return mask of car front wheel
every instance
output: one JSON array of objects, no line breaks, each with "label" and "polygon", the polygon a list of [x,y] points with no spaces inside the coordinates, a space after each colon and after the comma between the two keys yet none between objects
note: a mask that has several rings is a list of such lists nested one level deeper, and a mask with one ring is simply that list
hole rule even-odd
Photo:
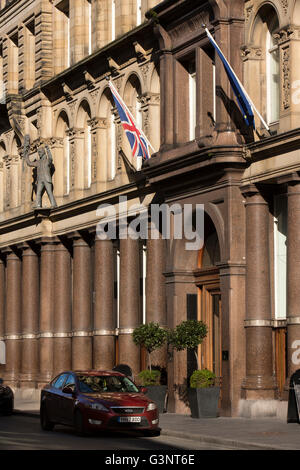
[{"label": "car front wheel", "polygon": [[79,436],[85,436],[87,433],[84,423],[84,419],[82,414],[80,410],[78,408],[75,412],[74,421],[74,425],[76,433]]},{"label": "car front wheel", "polygon": [[40,420],[42,429],[46,431],[52,431],[54,427],[54,423],[51,422],[48,417],[46,407],[44,406],[41,407],[40,416]]}]

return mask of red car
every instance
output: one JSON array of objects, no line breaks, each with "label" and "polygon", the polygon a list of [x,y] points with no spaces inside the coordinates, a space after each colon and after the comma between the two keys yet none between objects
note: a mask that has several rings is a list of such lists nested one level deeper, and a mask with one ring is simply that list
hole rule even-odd
[{"label": "red car", "polygon": [[127,376],[118,372],[110,371],[69,371],[60,374],[41,390],[40,414],[41,426],[43,430],[52,430],[55,424],[74,426],[80,436],[90,431],[103,430],[140,430],[148,434],[159,435],[159,414],[157,405],[144,394],[148,390],[144,388],[139,389]]}]

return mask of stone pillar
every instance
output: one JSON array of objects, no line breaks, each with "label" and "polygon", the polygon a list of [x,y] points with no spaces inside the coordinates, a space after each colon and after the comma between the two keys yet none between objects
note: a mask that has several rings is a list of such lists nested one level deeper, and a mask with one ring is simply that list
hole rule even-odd
[{"label": "stone pillar", "polygon": [[53,359],[53,375],[57,375],[66,370],[70,370],[72,366],[71,337],[71,257],[68,249],[62,242],[58,242],[55,247],[55,268],[54,266],[55,274],[54,284],[55,298],[54,321]]},{"label": "stone pillar", "polygon": [[246,377],[242,385],[243,397],[249,399],[274,399],[277,387],[276,380],[273,374],[273,368],[271,310],[269,243],[269,211],[268,204],[253,184],[244,193],[247,198],[246,205],[246,318],[245,322],[246,332]]},{"label": "stone pillar", "polygon": [[79,235],[75,235],[73,242],[73,306],[72,327],[73,331],[72,348],[72,369],[90,369],[92,366],[92,350],[91,327],[91,260],[90,247],[87,241]]},{"label": "stone pillar", "polygon": [[54,270],[55,248],[55,239],[43,239],[41,245],[40,274],[40,310],[39,327],[40,331],[39,336],[39,361],[40,363],[39,386],[42,386],[53,378],[53,328],[54,306]]},{"label": "stone pillar", "polygon": [[300,367],[299,362],[299,354],[297,354],[300,344],[300,311],[299,294],[300,272],[300,261],[299,257],[300,247],[300,237],[299,233],[300,221],[300,181],[293,181],[288,184],[288,211],[287,250],[287,325],[288,359],[288,378]]},{"label": "stone pillar", "polygon": [[132,334],[134,328],[140,324],[140,315],[139,306],[140,302],[139,257],[139,240],[135,240],[128,238],[120,240],[120,288],[119,311],[119,363],[126,363],[131,367],[135,376],[140,370],[140,348],[133,343]]},{"label": "stone pillar", "polygon": [[94,288],[95,292],[94,309],[94,326],[93,349],[93,367],[96,369],[112,369],[115,364],[115,336],[116,320],[114,314],[114,259],[113,244],[111,240],[99,240],[95,239],[95,246],[94,273]]},{"label": "stone pillar", "polygon": [[38,328],[39,296],[39,262],[37,253],[30,245],[24,244],[22,247],[22,317],[21,321],[22,329],[21,379],[21,387],[35,388],[35,381],[37,380],[38,368],[38,341],[36,335]]},{"label": "stone pillar", "polygon": [[162,89],[161,100],[160,116],[161,122],[160,126],[161,144],[161,151],[168,147],[173,145],[174,141],[174,99],[172,89],[173,91],[174,75],[174,60],[171,51],[165,50],[160,59],[160,66],[161,74],[160,78],[161,82],[161,91]]},{"label": "stone pillar", "polygon": [[[4,258],[0,257],[0,351],[2,350],[4,341],[5,339],[5,265]],[[5,364],[0,362],[0,376],[1,378],[5,370]]]},{"label": "stone pillar", "polygon": [[[154,322],[157,323],[163,328],[167,327],[166,295],[165,280],[164,273],[166,269],[166,241],[162,239],[159,233],[153,228],[153,232],[149,234],[147,242],[146,282],[146,323]],[[165,345],[161,348],[151,353],[151,361],[152,365],[157,365],[163,367],[167,367],[167,349]],[[153,237],[154,231],[159,238],[157,240]]]},{"label": "stone pillar", "polygon": [[20,373],[21,367],[21,342],[20,338],[21,326],[21,260],[14,251],[8,251],[7,258],[6,300],[5,336],[6,340],[6,368],[5,375],[6,383],[15,387],[19,386]]}]

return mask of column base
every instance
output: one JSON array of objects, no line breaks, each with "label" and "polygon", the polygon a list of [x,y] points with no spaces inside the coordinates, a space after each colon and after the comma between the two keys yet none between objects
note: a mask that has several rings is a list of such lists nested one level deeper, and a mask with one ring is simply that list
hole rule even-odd
[{"label": "column base", "polygon": [[19,385],[21,389],[28,388],[32,389],[36,388],[36,382],[37,384],[36,378],[37,380],[37,374],[31,374],[27,373],[29,374],[21,374]]},{"label": "column base", "polygon": [[242,388],[241,395],[243,399],[257,400],[264,399],[262,400],[269,399],[274,399],[278,398],[278,388],[276,378],[272,376],[271,377],[255,376],[248,376],[244,381],[241,388]]},{"label": "column base", "polygon": [[263,399],[251,400],[245,400],[241,399],[239,402],[238,411],[238,416],[246,418],[253,418],[274,417],[281,420],[286,422],[287,416],[287,412],[288,402],[284,401]]}]

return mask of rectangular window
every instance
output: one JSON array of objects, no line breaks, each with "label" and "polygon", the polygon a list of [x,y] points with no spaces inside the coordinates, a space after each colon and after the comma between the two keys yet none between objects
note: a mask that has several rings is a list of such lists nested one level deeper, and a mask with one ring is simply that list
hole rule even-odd
[{"label": "rectangular window", "polygon": [[89,54],[93,53],[92,52],[92,7],[91,0],[89,0],[88,3],[88,14],[89,32]]},{"label": "rectangular window", "polygon": [[142,22],[142,0],[136,0],[137,16],[137,26],[139,26]]},{"label": "rectangular window", "polygon": [[91,127],[92,126],[88,125],[87,130],[87,179],[88,189],[91,185],[91,181],[92,165],[92,138]]},{"label": "rectangular window", "polygon": [[116,127],[115,121],[115,117],[113,113],[111,114],[110,131],[110,178],[112,181],[115,177],[116,171],[116,132],[115,125]]},{"label": "rectangular window", "polygon": [[65,158],[66,184],[66,194],[67,196],[70,192],[70,142],[69,137],[67,134],[64,138],[64,152]]},{"label": "rectangular window", "polygon": [[213,118],[214,124],[216,121],[216,69],[214,61],[212,64],[213,86],[213,91],[212,89],[213,95]]},{"label": "rectangular window", "polygon": [[287,258],[287,198],[283,195],[277,195],[274,199],[274,281],[275,311],[275,319],[286,319],[286,298]]},{"label": "rectangular window", "polygon": [[69,0],[63,0],[55,5],[54,16],[53,44],[54,52],[54,63],[56,64],[55,69],[58,72],[63,70],[71,65],[71,55],[70,51],[71,43],[70,18],[70,7]]},{"label": "rectangular window", "polygon": [[25,89],[30,89],[33,87],[35,80],[35,25],[34,20],[25,25],[24,32],[24,79],[25,77],[24,83]]},{"label": "rectangular window", "polygon": [[193,62],[191,65],[190,63],[189,78],[189,140],[191,141],[195,139],[196,116],[196,76],[195,65]]},{"label": "rectangular window", "polygon": [[266,67],[267,71],[266,75],[267,85],[267,120],[269,124],[279,121],[279,97],[280,93],[279,86],[279,50],[278,45],[275,44],[272,36],[269,32],[267,35],[267,48]]},{"label": "rectangular window", "polygon": [[111,0],[111,40],[114,41],[116,37],[116,7],[115,0]]},{"label": "rectangular window", "polygon": [[8,91],[12,93],[18,93],[19,83],[19,72],[18,67],[19,49],[18,36],[18,32],[14,33],[9,39],[8,48]]},{"label": "rectangular window", "polygon": [[6,89],[4,81],[4,73],[3,54],[3,46],[1,42],[0,44],[0,104],[5,104],[6,100],[6,94],[5,89]]}]

